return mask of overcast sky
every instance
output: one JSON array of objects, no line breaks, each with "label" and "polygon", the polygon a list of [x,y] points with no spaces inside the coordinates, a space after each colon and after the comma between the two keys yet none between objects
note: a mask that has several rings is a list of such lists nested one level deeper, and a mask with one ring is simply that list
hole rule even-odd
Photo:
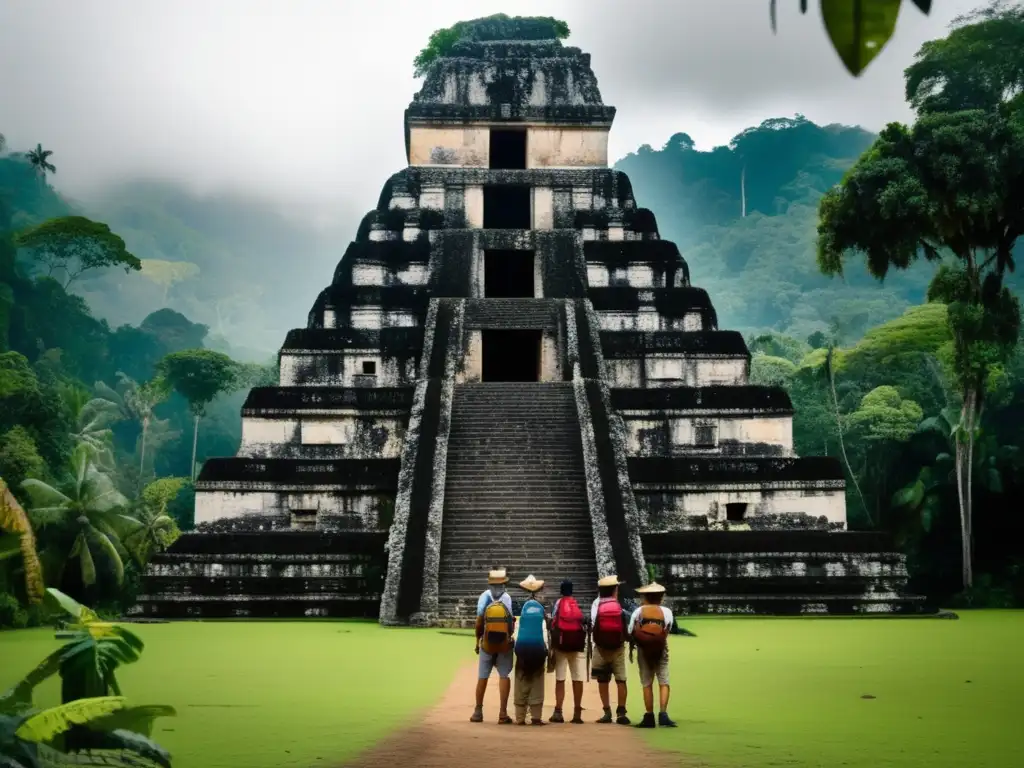
[{"label": "overcast sky", "polygon": [[905,0],[894,38],[858,80],[849,76],[831,48],[815,6],[801,17],[797,0],[779,0],[779,34],[771,33],[766,0],[213,0],[0,0],[0,129],[14,150],[41,143],[54,152],[57,188],[79,196],[116,178],[143,175],[168,176],[205,191],[231,187],[266,196],[325,225],[342,211],[371,209],[387,176],[405,164],[402,114],[418,85],[412,76],[412,60],[433,29],[494,12],[553,15],[566,19],[573,33],[568,42],[590,52],[605,102],[619,108],[611,140],[615,159],[646,143],[659,149],[673,132],[687,131],[703,150],[726,142],[739,131],[768,117],[802,114],[815,121],[860,124],[872,129],[910,116],[902,97],[902,73],[923,41],[944,35],[951,18],[981,3],[977,0],[936,0],[930,18]]}]

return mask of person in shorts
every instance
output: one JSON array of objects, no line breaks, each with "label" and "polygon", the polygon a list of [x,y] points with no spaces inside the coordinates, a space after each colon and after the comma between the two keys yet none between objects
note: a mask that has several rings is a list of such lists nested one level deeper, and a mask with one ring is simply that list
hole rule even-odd
[{"label": "person in shorts", "polygon": [[[603,716],[595,722],[625,725],[631,724],[626,711],[627,691],[626,658],[627,618],[619,601],[619,587],[622,583],[615,574],[598,580],[599,597],[591,605],[591,631],[593,642],[593,656],[592,673],[597,680],[603,708]],[[610,682],[613,677],[616,683],[617,695],[616,715],[613,720],[610,703]],[[606,617],[610,618],[614,627],[606,626]],[[607,640],[605,635],[611,635],[613,642]],[[614,639],[621,636],[621,640]]]},{"label": "person in shorts", "polygon": [[636,638],[638,626],[649,622],[651,631],[646,637],[656,637],[653,658],[641,648],[637,660],[645,707],[645,714],[639,728],[656,728],[653,710],[653,684],[656,677],[659,685],[659,713],[657,727],[677,727],[667,713],[670,692],[668,635],[671,631],[674,619],[672,610],[661,604],[666,590],[664,586],[654,582],[635,590],[643,598],[643,604],[632,613],[627,630],[630,638]]},{"label": "person in shorts", "polygon": [[514,616],[512,600],[506,589],[508,579],[505,569],[491,570],[488,576],[488,588],[479,597],[476,610],[477,622],[475,653],[479,656],[475,708],[470,720],[476,722],[483,722],[483,702],[489,679],[493,670],[497,670],[499,678],[499,724],[510,724],[514,721],[508,714],[507,708],[511,687],[510,676],[512,672],[514,656],[510,641],[515,627],[508,627],[509,647],[506,652],[492,654],[481,651],[483,621],[485,612],[492,603],[501,603],[507,608],[509,617]]},{"label": "person in shorts", "polygon": [[[560,586],[560,598],[554,603],[551,614],[553,630],[552,634],[555,681],[555,701],[553,713],[549,719],[550,723],[564,723],[564,718],[562,713],[565,696],[565,685],[567,676],[571,679],[573,692],[574,711],[571,723],[582,724],[582,699],[585,674],[586,651],[563,651],[558,648],[558,619],[559,607],[564,603],[567,607],[567,614],[569,604],[576,602],[573,596],[573,582],[565,579]],[[585,621],[586,617],[580,617],[584,620],[581,628],[585,642],[588,626]],[[574,613],[579,612],[579,607],[577,603]]]}]

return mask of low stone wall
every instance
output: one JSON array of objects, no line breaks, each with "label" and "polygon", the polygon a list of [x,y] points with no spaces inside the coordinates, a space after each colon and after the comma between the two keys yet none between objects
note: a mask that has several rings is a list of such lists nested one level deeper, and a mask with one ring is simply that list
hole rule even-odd
[{"label": "low stone wall", "polygon": [[708,613],[786,615],[820,614],[849,615],[934,612],[922,598],[906,593],[908,576],[905,555],[894,551],[891,541],[883,534],[813,530],[791,531],[712,531],[643,535],[646,558],[657,580],[668,588],[666,603],[679,615]]},{"label": "low stone wall", "polygon": [[227,618],[376,617],[384,575],[384,534],[380,532],[342,532],[281,530],[282,521],[271,519],[260,521],[250,518],[244,531],[241,524],[184,533],[169,551],[155,556],[142,579],[142,591],[129,615],[166,618]]}]

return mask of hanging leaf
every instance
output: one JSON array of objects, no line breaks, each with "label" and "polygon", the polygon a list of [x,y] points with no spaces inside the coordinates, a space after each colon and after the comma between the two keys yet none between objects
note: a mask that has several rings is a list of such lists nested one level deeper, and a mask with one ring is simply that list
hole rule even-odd
[{"label": "hanging leaf", "polygon": [[914,482],[897,491],[893,496],[891,501],[892,507],[906,507],[915,508],[923,501],[925,494],[925,488],[923,484],[919,479]]},{"label": "hanging leaf", "polygon": [[769,0],[770,24],[773,33],[777,33],[777,0]]},{"label": "hanging leaf", "polygon": [[921,508],[921,525],[925,533],[930,532],[933,523],[935,519],[941,511],[941,499],[934,495],[929,495],[925,500]]},{"label": "hanging leaf", "polygon": [[45,742],[66,731],[74,725],[84,725],[90,721],[109,714],[125,706],[125,699],[118,697],[97,697],[80,699],[45,710],[31,716],[21,723],[16,732],[18,738],[35,742]]},{"label": "hanging leaf", "polygon": [[806,14],[808,9],[808,0],[800,0],[800,10],[801,14]]},{"label": "hanging leaf", "polygon": [[918,8],[922,12],[927,15],[930,11],[932,2],[929,0],[911,0]]},{"label": "hanging leaf", "polygon": [[884,47],[893,34],[902,0],[821,0],[821,8],[824,24],[835,49],[849,72],[858,77]]}]

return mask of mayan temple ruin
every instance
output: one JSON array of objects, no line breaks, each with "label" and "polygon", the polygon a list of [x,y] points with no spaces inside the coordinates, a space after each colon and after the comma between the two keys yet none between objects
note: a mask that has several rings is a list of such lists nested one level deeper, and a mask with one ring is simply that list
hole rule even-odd
[{"label": "mayan temple ruin", "polygon": [[845,482],[837,459],[795,456],[792,438],[793,405],[784,389],[747,384],[751,356],[740,332],[720,329],[709,294],[690,283],[688,266],[674,244],[660,238],[654,213],[637,205],[628,177],[608,167],[608,139],[616,109],[603,103],[588,54],[553,39],[541,19],[481,23],[446,56],[434,62],[405,114],[406,167],[388,179],[302,327],[288,333],[280,352],[280,386],[253,388],[242,409],[242,441],[236,457],[207,460],[196,484],[196,527],[149,566],[136,614],[157,617],[378,616],[384,624],[459,624],[471,619],[488,568],[505,566],[515,581],[531,573],[551,584],[571,577],[582,600],[595,594],[597,577],[617,572],[632,587],[655,578],[669,588],[667,602],[679,613],[851,614],[922,611],[922,601],[906,593],[907,565],[883,534],[846,531]]}]

